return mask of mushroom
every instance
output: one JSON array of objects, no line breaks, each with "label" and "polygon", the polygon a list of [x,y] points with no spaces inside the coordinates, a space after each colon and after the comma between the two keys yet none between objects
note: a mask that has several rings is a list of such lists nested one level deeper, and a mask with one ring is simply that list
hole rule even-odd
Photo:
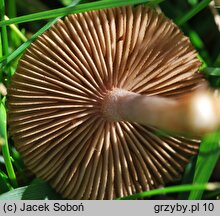
[{"label": "mushroom", "polygon": [[[49,182],[54,189],[68,199],[112,199],[159,187],[170,181],[178,178],[191,156],[197,154],[199,139],[170,134],[158,136],[158,129],[182,132],[190,125],[189,118],[181,127],[181,122],[191,106],[191,102],[198,95],[195,91],[204,81],[202,75],[197,72],[200,65],[197,55],[189,40],[172,21],[150,8],[143,6],[133,7],[129,6],[81,13],[67,16],[64,20],[60,20],[33,42],[22,57],[11,82],[8,101],[9,114],[8,119],[11,133],[16,147],[21,154],[27,167],[39,177]],[[203,128],[198,129],[199,133],[207,130]],[[190,132],[198,131],[193,126]],[[188,108],[182,109],[182,105]]]}]

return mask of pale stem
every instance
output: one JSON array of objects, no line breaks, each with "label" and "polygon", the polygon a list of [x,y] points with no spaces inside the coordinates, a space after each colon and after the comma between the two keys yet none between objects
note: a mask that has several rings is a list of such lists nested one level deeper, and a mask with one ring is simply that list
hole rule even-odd
[{"label": "pale stem", "polygon": [[219,111],[220,109],[220,98],[208,91],[201,91],[193,93],[189,96],[184,98],[185,99],[178,100],[157,96],[150,96],[142,95],[120,89],[114,89],[106,95],[105,100],[104,98],[103,112],[108,119],[114,121],[123,121],[136,122],[148,126],[153,126],[164,130],[181,133],[189,133],[198,135],[213,131],[219,127],[220,117]]}]

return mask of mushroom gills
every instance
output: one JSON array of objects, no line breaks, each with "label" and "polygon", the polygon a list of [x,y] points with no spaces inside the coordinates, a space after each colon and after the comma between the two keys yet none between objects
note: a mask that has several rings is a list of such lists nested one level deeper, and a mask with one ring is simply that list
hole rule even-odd
[{"label": "mushroom gills", "polygon": [[[174,129],[165,127],[166,123],[171,125],[169,111],[173,105],[172,115],[176,115],[180,112],[176,101],[191,93],[196,94],[196,90],[204,83],[203,76],[197,72],[201,63],[197,58],[197,54],[189,40],[174,23],[163,15],[148,7],[140,5],[135,7],[126,7],[112,8],[70,15],[59,21],[35,40],[22,56],[8,91],[8,114],[9,130],[14,140],[15,146],[21,154],[25,164],[37,176],[49,182],[54,189],[67,199],[112,199],[159,187],[179,177],[192,155],[197,155],[200,140],[175,134],[167,134],[163,136],[158,136],[162,114],[166,117],[163,121],[162,129]],[[152,120],[153,116],[160,119]]]}]

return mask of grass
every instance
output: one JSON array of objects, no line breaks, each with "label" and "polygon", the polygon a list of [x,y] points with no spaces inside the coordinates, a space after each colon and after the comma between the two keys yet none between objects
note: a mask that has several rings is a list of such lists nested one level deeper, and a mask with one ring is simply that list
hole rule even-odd
[{"label": "grass", "polygon": [[[201,69],[205,74],[210,85],[215,88],[220,87],[220,34],[217,28],[212,14],[209,9],[210,0],[192,1],[188,0],[175,2],[167,0],[163,1],[157,0],[127,0],[117,1],[119,0],[79,1],[55,0],[60,7],[56,8],[48,3],[44,5],[49,9],[43,12],[40,5],[38,11],[17,16],[17,13],[28,9],[25,4],[19,7],[15,0],[8,0],[6,6],[4,0],[0,0],[0,83],[3,83],[7,88],[10,84],[10,80],[14,73],[20,56],[31,43],[61,17],[70,13],[77,13],[90,10],[133,4],[144,3],[159,6],[164,13],[176,22],[190,39],[197,50],[202,61],[203,65]],[[123,198],[126,199],[149,198],[156,195],[161,195],[170,196],[175,199],[217,199],[220,195],[220,182],[212,183],[211,178],[214,168],[218,161],[220,154],[220,148],[219,144],[220,136],[220,132],[214,132],[203,137],[198,156],[189,163],[182,178],[168,186],[150,191],[144,192]],[[54,199],[59,198],[46,183],[36,179],[32,183],[33,177],[29,177],[20,155],[13,146],[13,141],[8,137],[7,126],[7,117],[6,96],[0,95],[0,194],[0,199],[11,199],[16,197],[16,199],[40,199],[49,198]],[[36,31],[31,29],[34,25],[39,26]],[[201,20],[205,21],[201,25]]]}]

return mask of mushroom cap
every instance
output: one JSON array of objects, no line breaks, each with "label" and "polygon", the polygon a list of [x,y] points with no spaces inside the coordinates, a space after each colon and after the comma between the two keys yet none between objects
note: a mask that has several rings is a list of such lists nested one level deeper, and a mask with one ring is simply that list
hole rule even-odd
[{"label": "mushroom cap", "polygon": [[177,178],[183,170],[192,155],[197,153],[199,140],[169,135],[157,136],[157,128],[124,121],[111,121],[103,115],[101,107],[106,94],[114,88],[118,88],[146,95],[158,95],[166,97],[177,98],[195,90],[202,79],[197,72],[200,65],[197,55],[189,40],[172,21],[150,8],[142,6],[133,7],[129,6],[81,13],[67,16],[64,20],[60,20],[33,42],[22,57],[12,79],[9,91],[8,105],[9,111],[8,119],[10,132],[13,137],[16,147],[21,154],[27,167],[39,177],[49,182],[54,189],[69,199],[112,199],[159,187],[167,182]]}]

